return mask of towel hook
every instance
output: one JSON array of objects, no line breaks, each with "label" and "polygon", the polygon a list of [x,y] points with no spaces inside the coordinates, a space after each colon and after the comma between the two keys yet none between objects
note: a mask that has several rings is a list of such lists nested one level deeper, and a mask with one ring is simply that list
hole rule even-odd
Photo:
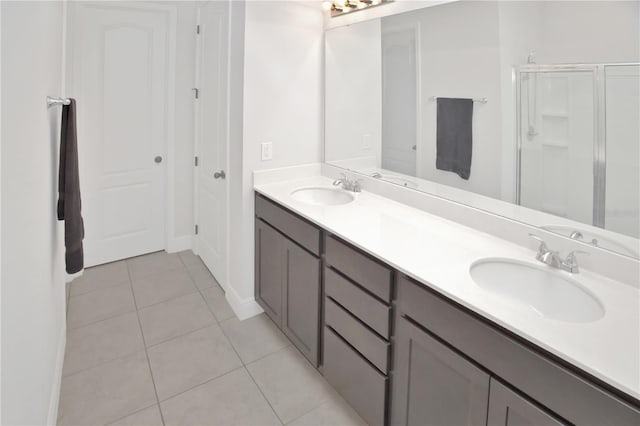
[{"label": "towel hook", "polygon": [[46,99],[47,103],[47,107],[50,108],[53,106],[60,105],[70,105],[71,101],[67,97],[66,99],[60,98],[56,98],[49,96],[48,95]]}]

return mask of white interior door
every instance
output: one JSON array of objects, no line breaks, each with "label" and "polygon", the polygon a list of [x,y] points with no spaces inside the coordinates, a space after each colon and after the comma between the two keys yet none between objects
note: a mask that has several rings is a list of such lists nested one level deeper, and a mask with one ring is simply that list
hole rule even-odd
[{"label": "white interior door", "polygon": [[382,45],[382,151],[381,160],[382,168],[411,176],[417,176],[418,124],[418,85],[416,39],[416,31],[415,27],[401,28],[383,28]]},{"label": "white interior door", "polygon": [[170,19],[167,10],[157,10],[147,7],[142,8],[130,3],[93,3],[75,2],[72,11],[72,69],[68,85],[79,106],[77,111],[82,198],[85,227],[85,265],[90,266],[163,249],[165,245],[165,221],[166,151],[168,131],[169,49]]},{"label": "white interior door", "polygon": [[198,67],[197,134],[197,147],[198,165],[196,169],[196,220],[197,226],[196,249],[204,262],[221,285],[225,288],[227,279],[227,244],[228,238],[227,205],[227,165],[228,121],[227,105],[228,93],[228,2],[210,2],[199,8],[200,31],[198,37],[199,62]]}]

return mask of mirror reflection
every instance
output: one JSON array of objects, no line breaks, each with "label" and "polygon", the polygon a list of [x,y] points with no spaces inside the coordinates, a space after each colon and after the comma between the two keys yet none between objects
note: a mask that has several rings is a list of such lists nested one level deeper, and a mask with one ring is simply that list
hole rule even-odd
[{"label": "mirror reflection", "polygon": [[326,100],[325,159],[328,163],[526,222],[586,243],[637,258],[640,251],[640,2],[533,1],[525,2],[458,1],[327,30],[326,35]]}]

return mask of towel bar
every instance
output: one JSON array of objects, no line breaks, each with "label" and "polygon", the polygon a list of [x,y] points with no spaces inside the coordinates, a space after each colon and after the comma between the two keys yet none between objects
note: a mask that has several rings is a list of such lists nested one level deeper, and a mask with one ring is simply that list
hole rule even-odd
[{"label": "towel bar", "polygon": [[50,96],[47,96],[47,107],[49,108],[53,106],[60,105],[68,105],[71,103],[70,99],[66,98],[65,99],[61,98],[54,98]]},{"label": "towel bar", "polygon": [[[481,97],[483,98],[475,98],[471,100],[474,102],[478,102],[484,104],[488,103],[488,99],[485,97]],[[431,101],[435,101],[440,97],[436,96],[432,96],[428,99]]]}]

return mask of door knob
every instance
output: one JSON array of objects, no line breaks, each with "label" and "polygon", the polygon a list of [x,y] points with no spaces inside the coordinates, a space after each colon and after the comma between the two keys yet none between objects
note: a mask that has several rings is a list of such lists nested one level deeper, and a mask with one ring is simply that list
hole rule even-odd
[{"label": "door knob", "polygon": [[222,170],[219,172],[215,172],[214,174],[214,178],[217,179],[222,178],[220,179],[225,179],[226,177],[226,175],[224,171]]},{"label": "door knob", "polygon": [[154,159],[155,163],[161,163],[163,159],[162,156],[156,156]]}]

